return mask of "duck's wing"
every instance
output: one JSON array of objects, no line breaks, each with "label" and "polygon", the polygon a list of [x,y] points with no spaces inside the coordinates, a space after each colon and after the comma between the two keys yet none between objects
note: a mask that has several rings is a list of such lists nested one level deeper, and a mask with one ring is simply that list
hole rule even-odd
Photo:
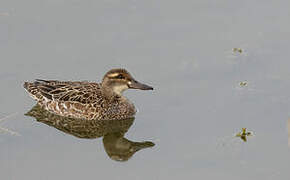
[{"label": "duck's wing", "polygon": [[74,101],[79,102],[84,104],[93,103],[97,102],[101,97],[100,85],[98,83],[94,83],[83,81],[74,81],[76,82],[67,81],[45,80],[37,79],[35,82],[31,83],[25,82],[24,87],[30,94],[37,97],[38,99],[42,97],[50,100],[61,101]]}]

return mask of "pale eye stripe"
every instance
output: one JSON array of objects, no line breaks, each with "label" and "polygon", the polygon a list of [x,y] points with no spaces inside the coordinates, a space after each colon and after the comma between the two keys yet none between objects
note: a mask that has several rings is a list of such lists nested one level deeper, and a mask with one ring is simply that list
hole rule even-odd
[{"label": "pale eye stripe", "polygon": [[108,74],[108,77],[115,77],[119,75],[119,73],[111,73],[113,74]]}]

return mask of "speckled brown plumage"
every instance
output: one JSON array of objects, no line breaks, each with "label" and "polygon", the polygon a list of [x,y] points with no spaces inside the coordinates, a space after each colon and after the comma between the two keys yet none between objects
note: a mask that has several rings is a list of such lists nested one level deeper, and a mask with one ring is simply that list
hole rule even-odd
[{"label": "speckled brown plumage", "polygon": [[148,90],[154,88],[140,83],[133,79],[133,78],[125,69],[113,69],[104,76],[102,83],[98,83],[83,81],[72,81],[42,80],[38,79],[33,82],[25,82],[24,87],[29,93],[38,103],[43,108],[51,112],[62,116],[76,118],[82,118],[91,120],[94,119],[121,119],[134,117],[136,111],[134,105],[122,95],[123,91],[129,88]]}]

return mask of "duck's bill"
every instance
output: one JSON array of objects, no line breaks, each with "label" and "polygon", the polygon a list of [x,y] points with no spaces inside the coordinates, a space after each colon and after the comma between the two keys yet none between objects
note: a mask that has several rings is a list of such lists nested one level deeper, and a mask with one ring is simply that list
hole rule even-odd
[{"label": "duck's bill", "polygon": [[141,82],[133,81],[128,84],[129,88],[133,89],[148,90],[153,90],[153,87],[149,86],[145,84],[139,83]]}]

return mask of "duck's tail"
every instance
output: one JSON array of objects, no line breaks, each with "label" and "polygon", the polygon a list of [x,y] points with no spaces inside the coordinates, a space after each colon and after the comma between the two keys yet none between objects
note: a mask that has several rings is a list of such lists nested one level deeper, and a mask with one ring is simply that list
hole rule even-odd
[{"label": "duck's tail", "polygon": [[40,93],[39,89],[38,89],[36,84],[34,83],[28,82],[24,82],[23,86],[32,98],[39,102],[43,100],[43,96]]}]

